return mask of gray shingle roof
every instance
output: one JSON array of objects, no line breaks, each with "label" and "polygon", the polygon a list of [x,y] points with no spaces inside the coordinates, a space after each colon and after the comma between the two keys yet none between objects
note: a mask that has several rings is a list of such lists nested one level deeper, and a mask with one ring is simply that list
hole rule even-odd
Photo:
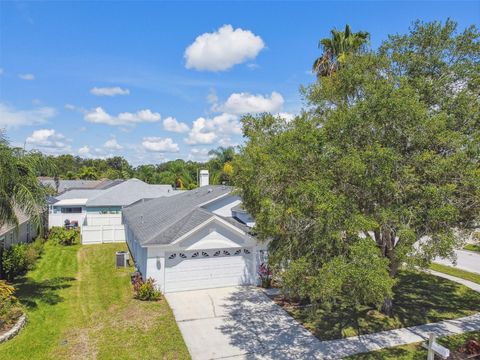
[{"label": "gray shingle roof", "polygon": [[98,195],[105,190],[89,189],[74,189],[64,192],[63,194],[56,196],[57,201],[58,200],[73,199],[89,199]]},{"label": "gray shingle roof", "polygon": [[168,244],[209,219],[216,216],[199,206],[229,194],[233,188],[219,185],[220,186],[206,186],[166,198],[160,198],[137,204],[128,207],[123,210],[123,215],[124,221],[132,232],[141,245],[162,244]]},{"label": "gray shingle roof", "polygon": [[101,191],[98,195],[88,199],[86,205],[87,207],[94,206],[127,206],[141,199],[156,198],[166,196],[170,196],[174,194],[174,192],[171,185],[151,185],[137,179],[130,179],[119,184]]},{"label": "gray shingle roof", "polygon": [[[115,185],[124,180],[59,180],[58,194],[60,194],[70,189],[104,189],[110,186]],[[50,178],[40,178],[39,181],[45,186],[49,186],[56,190],[56,185],[54,179]]]},{"label": "gray shingle roof", "polygon": [[[17,208],[15,208],[15,213],[17,217],[18,221],[18,225],[20,225],[28,221],[29,221],[30,217],[25,213],[21,210]],[[3,235],[16,227],[16,225],[11,223],[7,223],[0,227],[0,236]]]}]

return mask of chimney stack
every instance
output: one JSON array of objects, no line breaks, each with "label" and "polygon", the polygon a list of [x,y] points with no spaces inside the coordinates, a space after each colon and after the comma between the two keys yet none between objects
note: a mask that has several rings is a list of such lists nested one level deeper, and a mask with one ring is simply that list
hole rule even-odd
[{"label": "chimney stack", "polygon": [[208,186],[209,184],[209,171],[207,170],[200,170],[199,183],[199,185],[200,187],[204,186]]}]

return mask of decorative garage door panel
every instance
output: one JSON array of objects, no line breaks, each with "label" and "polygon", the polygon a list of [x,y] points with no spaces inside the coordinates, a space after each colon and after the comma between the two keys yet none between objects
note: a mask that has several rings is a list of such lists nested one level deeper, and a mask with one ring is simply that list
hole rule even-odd
[{"label": "decorative garage door panel", "polygon": [[249,247],[239,249],[225,249],[203,250],[183,252],[166,253],[165,282],[165,292],[182,291],[200,289],[231,286],[251,284],[253,263],[252,251]]}]

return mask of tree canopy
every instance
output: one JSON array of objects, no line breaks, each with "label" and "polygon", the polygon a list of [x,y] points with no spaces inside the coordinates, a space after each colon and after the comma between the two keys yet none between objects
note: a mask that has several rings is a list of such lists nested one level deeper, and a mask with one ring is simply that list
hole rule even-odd
[{"label": "tree canopy", "polygon": [[400,264],[425,266],[434,256],[449,256],[460,239],[459,232],[479,225],[480,203],[480,34],[474,25],[458,33],[455,22],[449,20],[445,24],[416,22],[408,34],[390,36],[378,50],[350,54],[344,63],[328,76],[320,77],[317,82],[302,90],[310,108],[289,123],[273,115],[248,116],[243,119],[245,143],[236,162],[235,183],[240,187],[245,207],[256,219],[256,230],[260,238],[270,240],[271,263],[285,271],[285,278],[294,278],[289,284],[303,284],[296,292],[315,301],[334,301],[339,297],[347,297],[365,303],[381,305],[387,314],[392,311],[391,290]]}]

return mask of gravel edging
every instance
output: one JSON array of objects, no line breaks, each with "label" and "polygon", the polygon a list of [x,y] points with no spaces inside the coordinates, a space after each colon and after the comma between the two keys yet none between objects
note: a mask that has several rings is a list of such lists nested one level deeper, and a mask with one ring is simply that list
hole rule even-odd
[{"label": "gravel edging", "polygon": [[7,341],[17,335],[22,328],[23,328],[26,323],[26,319],[27,319],[25,314],[23,314],[12,328],[4,334],[0,336],[0,343],[2,343]]}]

